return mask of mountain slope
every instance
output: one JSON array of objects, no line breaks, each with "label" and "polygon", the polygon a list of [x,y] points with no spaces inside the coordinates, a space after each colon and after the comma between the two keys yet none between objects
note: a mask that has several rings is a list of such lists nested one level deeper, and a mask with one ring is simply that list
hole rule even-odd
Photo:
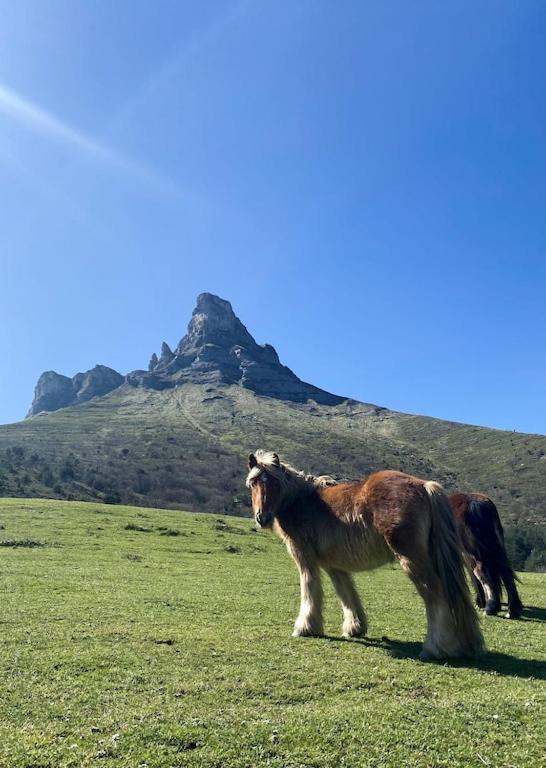
[{"label": "mountain slope", "polygon": [[392,468],[439,480],[449,489],[479,490],[490,494],[498,503],[504,522],[544,521],[546,506],[546,437],[511,433],[404,414],[338,397],[300,381],[295,374],[281,364],[273,347],[258,345],[233,312],[229,303],[208,294],[201,294],[186,335],[173,352],[165,344],[160,357],[153,355],[148,371],[131,372],[114,390],[80,404],[37,415],[19,423],[0,427],[0,495],[39,496],[108,501],[244,514],[249,511],[244,482],[246,453],[259,446],[274,449],[295,465],[317,473],[330,473],[342,478],[359,478],[377,469]]}]

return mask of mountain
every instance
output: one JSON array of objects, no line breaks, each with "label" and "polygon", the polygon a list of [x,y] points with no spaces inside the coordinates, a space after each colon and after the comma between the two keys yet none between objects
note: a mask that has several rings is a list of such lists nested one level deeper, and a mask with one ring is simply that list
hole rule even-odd
[{"label": "mountain", "polygon": [[344,399],[301,381],[290,369],[281,364],[277,352],[270,344],[258,345],[234,312],[229,302],[209,293],[199,294],[187,332],[173,352],[166,342],[162,343],[160,355],[152,354],[147,371],[137,369],[124,377],[112,369],[99,365],[85,373],[78,373],[71,379],[52,371],[43,373],[36,384],[34,400],[27,416],[50,412],[81,403],[115,390],[125,382],[131,386],[157,390],[170,389],[186,383],[219,384],[236,384],[262,395],[294,402],[305,402],[310,399],[320,404],[333,405],[341,403]]},{"label": "mountain", "polygon": [[277,352],[270,344],[258,345],[234,312],[229,302],[209,293],[200,294],[186,333],[173,352],[164,341],[159,358],[153,354],[147,371],[134,371],[127,376],[127,381],[130,385],[162,390],[188,383],[239,385],[261,395],[302,403],[310,399],[325,405],[336,405],[344,399],[301,381],[289,368],[281,364]]},{"label": "mountain", "polygon": [[72,379],[52,371],[44,372],[39,378],[35,388],[35,395],[27,417],[46,411],[54,411],[68,406],[85,402],[95,397],[104,395],[120,386],[124,382],[124,377],[109,367],[98,365],[84,373],[77,373]]},{"label": "mountain", "polygon": [[244,487],[245,458],[249,450],[259,447],[273,448],[293,464],[313,472],[333,474],[341,478],[359,478],[380,468],[392,468],[439,480],[449,489],[479,490],[490,494],[497,502],[504,522],[544,522],[546,506],[546,437],[506,432],[400,413],[332,394],[302,381],[282,363],[271,345],[259,345],[234,313],[229,302],[207,293],[199,295],[187,332],[173,350],[164,342],[146,368],[123,375],[101,365],[71,378],[49,371],[40,377],[28,419],[0,427],[0,495],[33,496],[117,502],[238,514],[248,514],[248,495]]}]

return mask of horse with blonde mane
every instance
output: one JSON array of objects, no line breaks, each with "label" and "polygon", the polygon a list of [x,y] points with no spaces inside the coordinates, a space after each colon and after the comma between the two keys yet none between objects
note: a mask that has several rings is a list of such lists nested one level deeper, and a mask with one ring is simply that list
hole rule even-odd
[{"label": "horse with blonde mane", "polygon": [[366,634],[367,618],[352,578],[351,572],[373,569],[398,558],[404,570],[415,585],[426,606],[427,631],[420,657],[422,661],[451,657],[476,657],[483,651],[484,643],[477,616],[471,601],[452,512],[448,499],[439,483],[419,479],[396,471],[383,471],[372,474],[366,481],[354,483],[338,483],[330,477],[305,474],[281,462],[277,453],[259,450],[249,456],[246,483],[251,492],[253,513],[258,527],[273,528],[285,543],[299,571],[301,592],[301,606],[293,631],[293,636],[319,636],[323,634],[321,568],[329,575],[342,605],[343,613],[343,635],[348,638]]}]

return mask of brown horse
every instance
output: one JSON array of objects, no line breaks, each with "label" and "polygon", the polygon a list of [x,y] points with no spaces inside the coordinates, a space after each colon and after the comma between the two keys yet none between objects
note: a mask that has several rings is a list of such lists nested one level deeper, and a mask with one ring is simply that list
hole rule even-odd
[{"label": "brown horse", "polygon": [[321,568],[330,576],[343,608],[343,635],[349,637],[365,634],[367,629],[366,616],[350,572],[373,569],[398,557],[404,570],[413,582],[425,603],[427,619],[427,632],[420,658],[424,660],[458,656],[474,657],[482,651],[484,644],[476,612],[472,606],[452,513],[449,502],[440,485],[394,471],[377,472],[363,482],[336,484],[330,477],[307,475],[280,461],[277,453],[259,451],[249,455],[247,485],[251,490],[253,511],[257,525],[264,528],[272,527],[284,541],[300,572],[301,608],[293,632],[294,636],[317,636],[323,634]]},{"label": "brown horse", "polygon": [[515,583],[516,578],[508,557],[505,546],[503,529],[496,506],[490,498],[483,494],[475,493],[470,494],[456,493],[450,496],[450,501],[458,528],[464,557],[470,570],[473,583],[476,589],[476,604],[489,615],[496,615],[501,607],[502,582],[506,588],[508,603],[507,618],[516,619],[521,618],[523,607]]}]

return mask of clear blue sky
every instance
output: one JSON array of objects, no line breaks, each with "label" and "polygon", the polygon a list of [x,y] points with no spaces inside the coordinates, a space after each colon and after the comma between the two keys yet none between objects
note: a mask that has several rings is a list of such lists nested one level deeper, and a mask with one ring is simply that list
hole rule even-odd
[{"label": "clear blue sky", "polygon": [[198,292],[210,291],[227,298],[259,343],[272,342],[284,362],[304,379],[329,390],[399,410],[508,429],[546,432],[544,37],[546,5],[542,0],[456,0],[357,0],[340,3],[312,0],[115,0],[0,0],[0,423],[24,417],[39,373],[50,368],[68,376],[102,362],[124,373],[145,365],[164,339],[174,345],[184,333]]}]

